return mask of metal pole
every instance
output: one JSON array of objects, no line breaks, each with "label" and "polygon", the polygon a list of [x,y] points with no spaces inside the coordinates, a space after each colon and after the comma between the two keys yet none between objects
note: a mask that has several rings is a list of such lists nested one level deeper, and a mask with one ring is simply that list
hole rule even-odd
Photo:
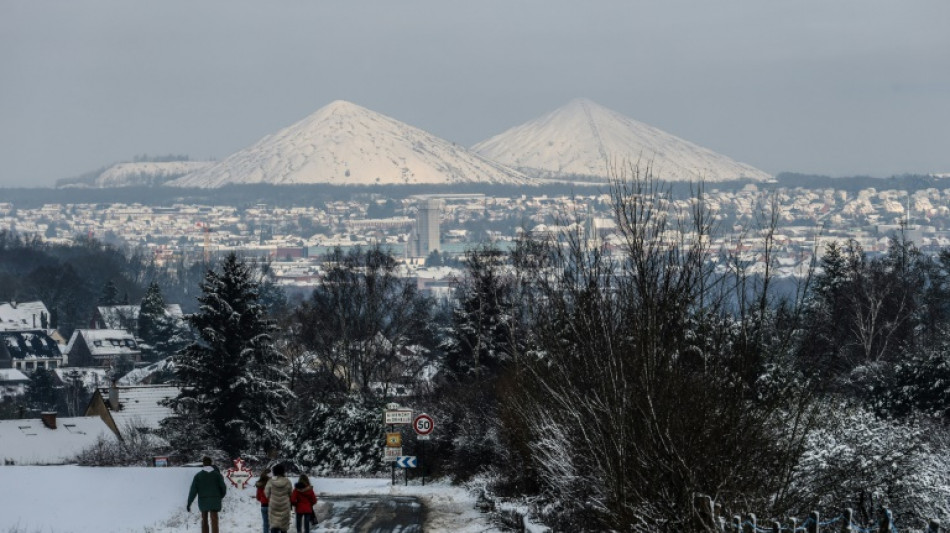
[{"label": "metal pole", "polygon": [[[394,487],[395,483],[395,462],[391,462],[392,480],[392,484]],[[394,425],[390,423],[390,432],[394,432]]]},{"label": "metal pole", "polygon": [[425,439],[421,441],[421,463],[420,468],[421,466],[422,480],[422,486],[425,486],[425,470],[426,466],[425,457]]}]

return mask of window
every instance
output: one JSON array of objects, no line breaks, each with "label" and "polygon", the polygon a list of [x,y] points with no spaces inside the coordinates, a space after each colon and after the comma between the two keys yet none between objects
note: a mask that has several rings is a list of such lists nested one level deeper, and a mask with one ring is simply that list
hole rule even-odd
[{"label": "window", "polygon": [[93,342],[94,346],[101,347],[102,345],[102,341],[100,340],[96,340],[94,341]]},{"label": "window", "polygon": [[28,370],[33,370],[35,365],[34,362],[27,362],[25,363],[27,371]]},{"label": "window", "polygon": [[25,425],[27,426],[18,426],[22,433],[23,432],[25,435],[30,436],[35,436],[37,435],[34,428],[29,425]]}]

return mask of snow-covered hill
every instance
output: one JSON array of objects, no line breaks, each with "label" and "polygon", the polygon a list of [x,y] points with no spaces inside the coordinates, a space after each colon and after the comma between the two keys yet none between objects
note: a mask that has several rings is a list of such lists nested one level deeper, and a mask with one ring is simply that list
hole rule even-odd
[{"label": "snow-covered hill", "polygon": [[191,173],[167,184],[174,186],[213,188],[228,184],[245,183],[295,184],[324,183],[347,185],[396,184],[450,184],[474,182],[505,184],[526,184],[534,182],[517,171],[479,156],[464,147],[456,145],[394,119],[345,101],[335,101],[300,121],[275,133],[211,166]]},{"label": "snow-covered hill", "polygon": [[610,165],[641,162],[652,162],[655,173],[660,179],[667,181],[682,181],[702,179],[710,182],[740,179],[744,178],[765,181],[773,179],[769,174],[625,116],[581,97],[554,111],[476,144],[472,150],[485,157],[512,166],[534,176],[554,177],[576,175],[605,177]]},{"label": "snow-covered hill", "polygon": [[214,163],[203,161],[172,161],[170,162],[143,162],[119,163],[109,168],[95,179],[94,186],[99,188],[134,186],[147,186],[159,184],[169,179],[179,177],[206,167]]}]

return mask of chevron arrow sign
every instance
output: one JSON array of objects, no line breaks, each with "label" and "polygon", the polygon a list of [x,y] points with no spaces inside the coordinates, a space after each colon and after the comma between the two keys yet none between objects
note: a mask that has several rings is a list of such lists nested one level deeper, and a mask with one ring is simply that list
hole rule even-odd
[{"label": "chevron arrow sign", "polygon": [[414,456],[399,456],[396,460],[396,466],[402,468],[417,468],[417,458]]}]

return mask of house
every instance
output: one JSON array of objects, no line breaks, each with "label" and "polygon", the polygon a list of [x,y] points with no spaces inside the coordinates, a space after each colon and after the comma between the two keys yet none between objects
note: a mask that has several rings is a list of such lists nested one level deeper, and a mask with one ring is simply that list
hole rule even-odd
[{"label": "house", "polygon": [[117,359],[124,357],[135,363],[141,362],[141,351],[133,335],[125,330],[115,329],[80,329],[75,330],[65,349],[67,359],[70,365],[74,366],[107,368],[113,366]]},{"label": "house", "polygon": [[[140,310],[140,306],[136,305],[116,305],[114,306],[100,306],[96,308],[91,326],[92,329],[105,329],[124,330],[134,334],[138,331],[138,318]],[[177,321],[183,320],[183,314],[180,305],[176,304],[170,304],[165,306],[166,315],[171,318]]]},{"label": "house", "polygon": [[85,412],[86,416],[99,416],[112,431],[121,439],[123,432],[133,429],[143,432],[153,432],[159,428],[161,421],[173,414],[172,409],[161,404],[166,400],[177,397],[180,392],[179,386],[156,385],[119,386],[115,381],[110,386],[96,388]]},{"label": "house", "polygon": [[26,392],[26,387],[29,382],[29,378],[19,370],[11,368],[0,368],[0,400],[10,397],[14,397],[22,395]]},{"label": "house", "polygon": [[43,301],[35,301],[31,302],[12,302],[0,303],[0,330],[13,331],[47,329],[49,328],[49,320],[50,314]]},{"label": "house", "polygon": [[14,368],[28,373],[38,368],[50,370],[64,365],[65,359],[58,343],[54,340],[43,330],[26,330],[22,331],[0,331],[0,368]]},{"label": "house", "polygon": [[58,419],[56,413],[43,413],[41,419],[28,419],[0,420],[0,467],[14,465],[54,465],[70,463],[80,452],[93,446],[101,440],[111,441],[116,438],[100,417],[74,417]]}]

